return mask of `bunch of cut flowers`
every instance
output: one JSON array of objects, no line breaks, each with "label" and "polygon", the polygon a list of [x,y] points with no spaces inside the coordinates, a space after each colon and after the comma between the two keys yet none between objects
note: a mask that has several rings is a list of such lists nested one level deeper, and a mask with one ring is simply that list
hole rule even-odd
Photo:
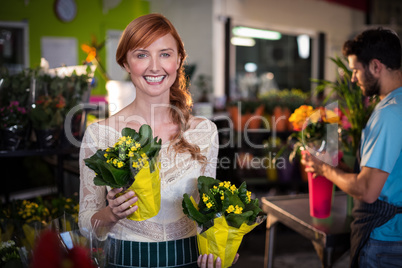
[{"label": "bunch of cut flowers", "polygon": [[[337,164],[339,146],[341,130],[340,126],[342,122],[338,112],[337,107],[321,107],[314,108],[308,105],[302,105],[296,109],[289,119],[293,126],[295,132],[289,136],[288,144],[293,147],[289,157],[291,161],[300,150],[306,150],[310,152],[319,153],[325,157],[321,159],[330,164]],[[278,155],[282,155],[283,149],[281,151]]]},{"label": "bunch of cut flowers", "polygon": [[138,198],[137,204],[138,208],[134,213],[128,216],[128,219],[139,221],[153,217],[159,212],[160,206],[160,178],[159,174],[160,164],[158,157],[162,141],[157,137],[153,138],[152,133],[152,128],[148,125],[142,125],[138,132],[130,128],[124,128],[119,139],[114,146],[104,150],[100,149],[92,156],[84,160],[86,165],[95,172],[94,184],[98,186],[108,186],[112,188],[122,188],[126,191],[133,190]]},{"label": "bunch of cut flowers", "polygon": [[213,254],[215,259],[219,256],[222,261],[222,267],[230,267],[232,264],[242,240],[243,236],[252,230],[266,218],[259,206],[259,200],[251,198],[251,192],[247,190],[245,181],[238,188],[229,181],[221,181],[210,177],[200,176],[198,179],[198,188],[200,200],[197,204],[192,196],[185,194],[182,204],[184,213],[191,219],[195,221],[199,230],[197,237],[198,245],[200,254]]}]

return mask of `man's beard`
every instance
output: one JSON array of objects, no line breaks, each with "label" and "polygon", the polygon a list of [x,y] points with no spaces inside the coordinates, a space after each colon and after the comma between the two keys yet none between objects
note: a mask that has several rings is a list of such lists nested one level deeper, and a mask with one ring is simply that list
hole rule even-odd
[{"label": "man's beard", "polygon": [[363,92],[365,96],[370,97],[374,96],[375,95],[379,95],[380,91],[380,86],[378,80],[379,79],[374,78],[374,77],[366,67],[365,70],[365,79],[363,83],[364,92]]}]

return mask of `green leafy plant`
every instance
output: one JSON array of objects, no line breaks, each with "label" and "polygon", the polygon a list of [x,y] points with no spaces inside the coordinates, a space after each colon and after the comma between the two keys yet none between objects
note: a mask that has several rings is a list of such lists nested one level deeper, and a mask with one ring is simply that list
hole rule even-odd
[{"label": "green leafy plant", "polygon": [[161,146],[162,141],[157,137],[153,138],[152,133],[152,128],[148,125],[142,125],[138,132],[130,128],[124,128],[122,131],[122,136],[113,147],[110,147],[105,150],[100,149],[92,156],[84,160],[86,165],[94,171],[96,175],[94,179],[94,184],[99,186],[106,185],[115,188],[128,188],[134,181],[134,177],[144,166],[148,165],[152,174],[155,171],[154,166],[157,160]]},{"label": "green leafy plant", "polygon": [[258,199],[251,199],[251,192],[247,191],[246,184],[244,181],[239,188],[227,181],[223,182],[210,177],[200,176],[198,179],[198,189],[200,196],[200,200],[197,206],[196,202],[188,194],[184,194],[184,198],[182,203],[183,211],[190,219],[194,220],[197,224],[205,229],[207,229],[213,225],[213,219],[224,215],[229,226],[239,228],[244,222],[250,225],[256,222],[258,214],[262,211],[259,207]]},{"label": "green leafy plant", "polygon": [[34,69],[27,69],[21,72],[14,74],[10,74],[7,69],[0,68],[0,106],[6,106],[10,103],[16,101],[22,107],[28,108],[29,104],[29,98],[30,94],[29,93],[31,84],[31,78],[34,72]]},{"label": "green leafy plant", "polygon": [[268,114],[273,114],[273,109],[277,106],[284,108],[288,108],[290,112],[292,112],[301,105],[309,103],[309,97],[310,97],[308,93],[301,91],[303,90],[292,88],[294,89],[272,90],[267,92],[263,94],[259,95],[259,98],[266,108],[265,111]]},{"label": "green leafy plant", "polygon": [[344,129],[344,137],[343,142],[345,149],[353,153],[357,152],[360,141],[362,129],[364,128],[378,100],[377,98],[370,99],[364,96],[359,86],[355,83],[351,83],[352,71],[348,69],[344,62],[344,58],[337,57],[329,59],[334,62],[338,68],[338,70],[335,81],[322,80],[312,79],[312,81],[318,83],[316,89],[317,93],[322,93],[327,89],[331,89],[328,95],[324,100],[324,104],[330,101],[339,100],[339,108],[346,117],[350,125],[350,129]]}]

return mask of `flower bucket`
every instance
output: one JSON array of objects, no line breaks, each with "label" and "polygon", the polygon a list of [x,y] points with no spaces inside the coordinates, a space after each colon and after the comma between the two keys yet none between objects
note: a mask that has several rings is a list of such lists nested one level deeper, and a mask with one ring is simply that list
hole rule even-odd
[{"label": "flower bucket", "polygon": [[318,176],[315,178],[313,178],[313,173],[309,172],[308,173],[309,200],[310,212],[310,216],[317,218],[326,218],[330,216],[332,204],[334,187],[332,182],[326,178],[322,176]]}]

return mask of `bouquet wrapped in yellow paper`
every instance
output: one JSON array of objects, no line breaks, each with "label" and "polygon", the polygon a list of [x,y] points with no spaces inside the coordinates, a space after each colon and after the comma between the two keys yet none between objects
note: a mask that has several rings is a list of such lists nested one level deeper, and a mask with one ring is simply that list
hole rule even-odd
[{"label": "bouquet wrapped in yellow paper", "polygon": [[232,264],[244,235],[248,233],[265,220],[266,216],[262,214],[262,210],[260,209],[258,199],[251,199],[251,192],[247,191],[246,183],[242,183],[239,188],[227,181],[221,181],[210,177],[200,176],[198,179],[198,188],[200,196],[200,202],[197,204],[191,195],[191,197],[184,193],[183,206],[183,210],[186,215],[197,223],[200,231],[197,236],[199,251],[200,254],[213,254],[215,259],[220,256],[222,262],[222,267],[230,267]]},{"label": "bouquet wrapped in yellow paper", "polygon": [[137,203],[138,207],[137,211],[127,217],[129,219],[139,221],[148,219],[157,215],[160,209],[160,175],[159,177],[160,163],[158,157],[162,141],[157,137],[153,138],[152,134],[152,130],[149,125],[142,125],[138,132],[130,128],[124,128],[122,131],[122,137],[117,141],[115,145],[104,150],[99,149],[93,156],[84,160],[86,165],[95,172],[94,184],[100,186],[109,186],[113,188],[124,188],[123,192],[133,190],[138,198]]}]

